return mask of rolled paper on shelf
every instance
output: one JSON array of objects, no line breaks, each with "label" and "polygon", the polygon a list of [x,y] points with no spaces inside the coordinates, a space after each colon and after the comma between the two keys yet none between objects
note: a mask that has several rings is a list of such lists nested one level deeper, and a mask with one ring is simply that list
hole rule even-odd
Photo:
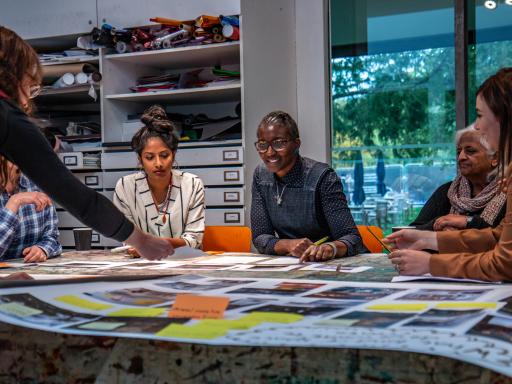
[{"label": "rolled paper on shelf", "polygon": [[53,88],[61,88],[68,87],[74,84],[75,82],[75,76],[71,73],[65,73],[53,84]]},{"label": "rolled paper on shelf", "polygon": [[194,32],[193,31],[193,36],[196,37],[206,36],[211,34],[212,33],[202,28],[196,28]]},{"label": "rolled paper on shelf", "polygon": [[216,25],[211,28],[211,32],[214,34],[222,34],[222,25]]},{"label": "rolled paper on shelf", "polygon": [[226,39],[223,35],[219,34],[214,34],[213,37],[214,42],[218,43],[225,42],[226,40]]},{"label": "rolled paper on shelf", "polygon": [[222,32],[223,36],[231,40],[239,40],[239,28],[228,24],[223,26]]},{"label": "rolled paper on shelf", "polygon": [[239,20],[237,17],[233,16],[226,16],[220,15],[222,16],[219,16],[221,23],[223,26],[226,25],[230,25],[234,26],[239,27]]},{"label": "rolled paper on shelf", "polygon": [[195,28],[193,25],[184,24],[180,24],[179,27],[180,29],[188,31],[191,35],[194,32]]},{"label": "rolled paper on shelf", "polygon": [[88,82],[92,84],[98,83],[102,80],[102,76],[100,72],[93,72],[88,75]]},{"label": "rolled paper on shelf", "polygon": [[198,27],[205,28],[210,28],[218,24],[220,24],[220,18],[216,16],[202,15],[197,18],[196,19],[195,25]]},{"label": "rolled paper on shelf", "polygon": [[154,18],[150,18],[150,21],[157,23],[166,25],[171,26],[178,27],[182,24],[190,25],[194,25],[195,21],[196,20],[179,20],[166,18],[160,17],[156,17]]},{"label": "rolled paper on shelf", "polygon": [[81,72],[88,73],[97,72],[99,68],[95,65],[90,63],[76,63],[74,64],[69,64],[47,65],[42,67],[43,71],[43,84],[48,85],[54,83],[66,73],[70,73],[72,74]]},{"label": "rolled paper on shelf", "polygon": [[87,84],[89,79],[89,76],[86,74],[82,72],[78,72],[80,73],[75,74],[75,84],[81,84],[79,85]]}]

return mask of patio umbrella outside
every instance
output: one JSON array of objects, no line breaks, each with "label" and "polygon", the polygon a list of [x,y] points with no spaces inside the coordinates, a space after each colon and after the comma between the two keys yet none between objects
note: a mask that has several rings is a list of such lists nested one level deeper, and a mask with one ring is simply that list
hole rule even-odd
[{"label": "patio umbrella outside", "polygon": [[377,154],[377,164],[376,168],[377,184],[377,194],[384,196],[386,192],[386,187],[384,182],[385,176],[385,168],[384,159],[382,151],[379,150]]},{"label": "patio umbrella outside", "polygon": [[354,188],[352,196],[352,200],[353,204],[357,205],[361,205],[365,200],[365,193],[363,188],[364,182],[364,171],[362,157],[360,150],[356,155],[356,159],[354,165]]}]

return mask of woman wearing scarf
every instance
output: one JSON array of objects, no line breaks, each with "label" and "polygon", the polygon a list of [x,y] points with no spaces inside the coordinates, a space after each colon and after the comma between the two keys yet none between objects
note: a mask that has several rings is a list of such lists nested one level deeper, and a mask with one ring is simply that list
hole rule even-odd
[{"label": "woman wearing scarf", "polygon": [[414,222],[410,224],[421,230],[433,230],[437,231],[450,230],[460,230],[468,228],[478,229],[497,226],[504,217],[506,208],[506,195],[499,192],[497,172],[498,159],[496,151],[492,150],[484,136],[472,126],[458,131],[456,136],[458,175],[453,181],[445,184],[438,188],[427,202]]}]

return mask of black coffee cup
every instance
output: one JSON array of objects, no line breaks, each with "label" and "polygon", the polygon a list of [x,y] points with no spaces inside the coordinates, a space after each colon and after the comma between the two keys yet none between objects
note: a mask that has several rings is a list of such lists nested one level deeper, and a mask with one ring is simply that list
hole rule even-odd
[{"label": "black coffee cup", "polygon": [[92,229],[90,228],[75,228],[73,229],[75,244],[75,249],[78,251],[89,250],[91,249]]}]

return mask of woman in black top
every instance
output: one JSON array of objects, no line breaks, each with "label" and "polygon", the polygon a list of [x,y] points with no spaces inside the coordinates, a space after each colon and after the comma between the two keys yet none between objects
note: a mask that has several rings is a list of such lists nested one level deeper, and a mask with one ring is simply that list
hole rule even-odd
[{"label": "woman in black top", "polygon": [[173,253],[173,247],[167,239],[159,238],[146,234],[136,228],[107,198],[82,184],[61,162],[50,146],[42,133],[28,118],[26,113],[30,110],[30,98],[38,93],[42,76],[41,66],[36,52],[15,33],[4,27],[0,27],[0,153],[18,166],[22,172],[41,188],[47,194],[82,222],[104,235],[129,244],[136,248],[141,255],[149,259],[161,259]]},{"label": "woman in black top", "polygon": [[427,202],[412,225],[418,229],[439,231],[444,230],[459,230],[467,228],[477,228],[496,227],[504,217],[506,208],[506,195],[499,191],[497,172],[498,158],[481,133],[471,126],[458,132],[456,137],[457,153],[457,160],[459,173],[454,180],[439,187],[433,194]]}]

